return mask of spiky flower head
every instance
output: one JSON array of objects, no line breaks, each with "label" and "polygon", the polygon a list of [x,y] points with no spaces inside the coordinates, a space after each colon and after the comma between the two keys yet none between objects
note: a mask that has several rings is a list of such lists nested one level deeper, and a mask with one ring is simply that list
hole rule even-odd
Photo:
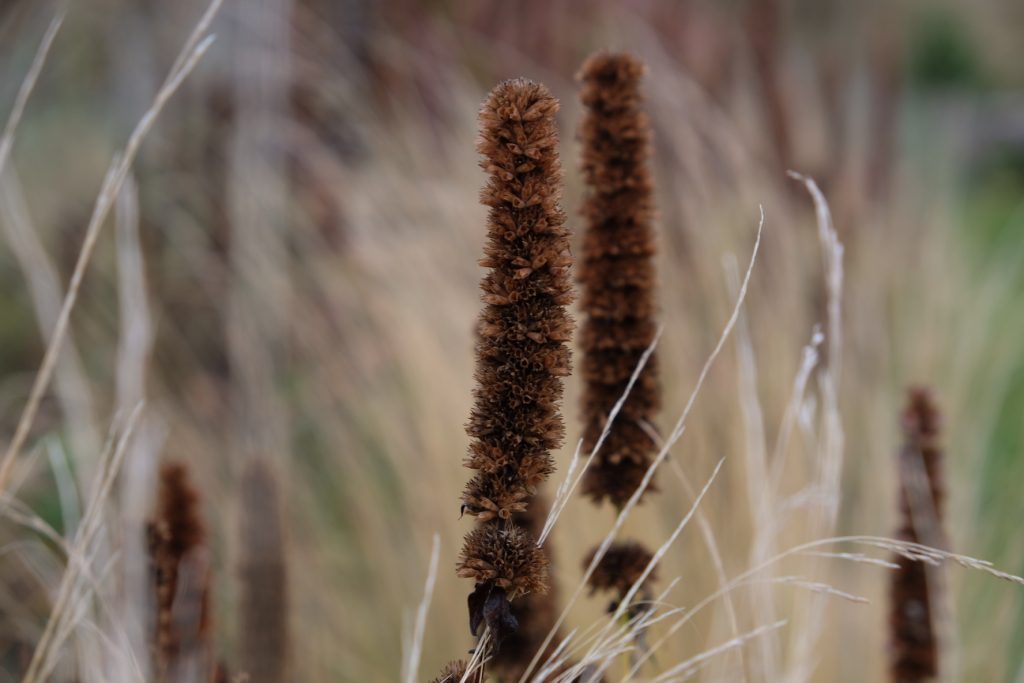
[{"label": "spiky flower head", "polygon": [[[656,335],[655,270],[653,260],[656,250],[653,222],[652,181],[648,167],[650,155],[650,126],[642,108],[640,82],[645,69],[641,61],[631,55],[601,52],[588,59],[581,71],[581,99],[587,111],[580,131],[583,145],[582,169],[588,193],[582,211],[586,226],[578,274],[582,289],[581,307],[584,315],[580,338],[584,384],[582,406],[584,450],[592,450],[606,426],[608,415],[623,394],[642,356]],[[648,429],[661,404],[656,355],[650,356],[584,480],[583,491],[597,502],[607,499],[619,508],[634,494],[649,466],[656,446]]]},{"label": "spiky flower head", "polygon": [[493,585],[505,591],[510,600],[531,593],[543,593],[546,589],[546,575],[548,560],[529,533],[517,526],[509,525],[503,528],[498,525],[484,524],[476,527],[466,536],[463,549],[457,567],[458,576],[465,578],[472,578],[476,583]]}]

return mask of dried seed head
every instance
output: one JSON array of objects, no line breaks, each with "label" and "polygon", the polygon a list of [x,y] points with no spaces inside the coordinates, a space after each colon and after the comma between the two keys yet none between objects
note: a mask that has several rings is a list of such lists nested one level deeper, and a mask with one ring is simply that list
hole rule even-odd
[{"label": "dried seed head", "polygon": [[[582,406],[584,450],[592,451],[604,429],[609,412],[622,395],[642,356],[656,335],[654,288],[656,279],[653,260],[656,250],[653,222],[652,182],[648,167],[650,155],[650,129],[641,105],[640,81],[645,70],[641,61],[627,54],[600,53],[588,59],[581,70],[581,99],[587,111],[580,131],[583,144],[582,168],[588,192],[582,211],[586,225],[578,274],[582,286],[581,307],[585,316],[580,335],[584,387]],[[583,492],[598,502],[607,499],[620,508],[632,496],[648,468],[657,446],[641,425],[650,423],[660,407],[660,389],[657,377],[657,357],[650,356],[596,458],[584,477]]]},{"label": "dried seed head", "polygon": [[157,509],[146,528],[151,580],[154,597],[154,622],[152,632],[153,669],[157,681],[174,680],[181,669],[196,667],[214,669],[211,659],[210,570],[205,548],[206,531],[200,517],[199,496],[189,480],[189,472],[185,463],[166,463],[161,468],[158,481]]},{"label": "dried seed head", "polygon": [[[612,592],[621,598],[643,574],[653,557],[652,553],[639,542],[630,541],[613,544],[608,550],[596,567],[588,582],[592,594],[596,592]],[[593,560],[597,550],[596,548],[588,554],[583,566],[588,567]],[[656,577],[653,571],[645,581],[654,581]]]},{"label": "dried seed head", "polygon": [[[942,471],[942,453],[938,440],[941,424],[941,417],[930,391],[921,387],[909,390],[908,403],[902,417],[905,442],[900,454],[900,506],[901,520],[897,536],[902,540],[930,545],[945,545],[942,527],[942,505],[944,494]],[[928,580],[936,575],[929,573],[927,564],[899,556],[893,559],[900,566],[893,574],[891,588],[891,668],[893,680],[899,683],[914,683],[932,679],[939,674],[939,644],[934,627],[935,607],[933,600],[939,587]]]},{"label": "dried seed head", "polygon": [[464,676],[466,683],[482,683],[483,679],[482,673],[482,669],[478,668],[471,674],[467,677],[466,675],[468,667],[467,661],[461,660],[457,660],[449,663],[442,668],[439,676],[433,679],[432,683],[462,683]]},{"label": "dried seed head", "polygon": [[510,600],[532,593],[544,593],[546,589],[547,558],[527,532],[519,527],[510,525],[504,528],[490,523],[475,527],[466,537],[457,569],[458,575],[464,578],[471,578],[478,584],[493,585],[507,592]]},{"label": "dried seed head", "polygon": [[[492,655],[491,666],[504,680],[519,681],[557,621],[559,615],[557,598],[553,581],[549,581],[548,591],[545,595],[529,594],[516,601],[511,607],[511,614],[518,624],[517,629],[505,638],[499,650]],[[512,515],[512,522],[522,528],[533,538],[538,537],[542,530],[549,510],[546,499],[538,495],[526,511]],[[560,634],[554,637],[540,661],[546,661],[562,639]],[[550,575],[551,542],[550,538],[540,550],[548,560]]]},{"label": "dried seed head", "polygon": [[568,271],[572,261],[564,213],[560,206],[562,172],[557,152],[555,117],[559,104],[543,86],[519,78],[496,85],[481,109],[478,147],[488,179],[480,199],[488,208],[487,239],[481,265],[488,269],[481,283],[483,307],[477,327],[474,403],[466,429],[471,441],[465,465],[476,472],[462,493],[463,510],[476,517],[479,526],[467,534],[457,569],[459,576],[473,579],[477,585],[469,597],[470,627],[474,634],[485,623],[495,636],[493,652],[519,626],[510,604],[513,599],[546,590],[547,557],[535,544],[533,535],[511,522],[515,516],[526,513],[537,486],[555,469],[550,451],[563,443],[564,426],[560,411],[564,377],[571,371],[569,341],[575,326],[565,307],[572,301],[572,285]]},{"label": "dried seed head", "polygon": [[[468,486],[464,502],[470,511],[481,509],[480,491],[502,491],[521,501],[554,470],[550,452],[564,441],[564,428],[559,409],[563,388],[561,379],[570,371],[570,354],[566,344],[574,327],[565,307],[571,300],[571,282],[567,271],[571,258],[564,213],[560,207],[561,177],[554,117],[559,105],[543,86],[520,79],[501,83],[492,92],[481,110],[479,150],[484,157],[481,166],[490,174],[480,200],[489,207],[488,234],[483,263],[489,270],[481,284],[485,304],[478,327],[475,403],[466,429],[472,440],[466,464],[485,478],[501,479],[502,484],[479,482]],[[500,510],[515,511],[486,495]]]}]

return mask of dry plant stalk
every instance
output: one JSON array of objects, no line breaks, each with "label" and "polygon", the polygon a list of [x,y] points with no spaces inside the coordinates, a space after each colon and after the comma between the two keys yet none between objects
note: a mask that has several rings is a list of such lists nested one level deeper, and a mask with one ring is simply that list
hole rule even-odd
[{"label": "dry plant stalk", "polygon": [[154,622],[152,630],[153,667],[155,679],[160,683],[191,680],[213,680],[216,667],[212,665],[210,595],[211,579],[206,551],[206,531],[200,515],[200,496],[191,484],[188,467],[184,463],[172,462],[163,465],[159,473],[157,510],[155,516],[147,525],[147,537],[151,571],[151,583],[155,598]]},{"label": "dry plant stalk", "polygon": [[562,444],[565,428],[558,408],[563,394],[562,378],[570,374],[569,342],[574,324],[565,307],[572,301],[569,267],[572,261],[564,213],[560,206],[562,173],[558,155],[555,116],[559,104],[544,86],[518,78],[501,83],[493,89],[481,110],[479,148],[489,179],[481,193],[481,202],[489,207],[487,240],[481,265],[489,269],[481,283],[484,305],[478,325],[475,401],[467,427],[471,442],[465,465],[477,472],[463,491],[463,510],[475,517],[479,525],[467,534],[457,568],[458,576],[475,580],[475,588],[469,599],[470,631],[477,636],[483,624],[489,627],[496,647],[518,626],[510,610],[510,600],[546,590],[547,559],[531,533],[514,523],[514,514],[525,512],[537,486],[551,474],[555,466],[550,451]]},{"label": "dry plant stalk", "polygon": [[[915,388],[909,391],[909,400],[902,417],[905,442],[899,456],[900,476],[899,504],[901,525],[897,533],[897,540],[927,545],[944,544],[942,525],[944,490],[942,470],[942,451],[938,443],[942,419],[929,389]],[[897,683],[913,683],[934,679],[939,673],[939,646],[934,623],[936,589],[925,562],[898,555],[894,560],[900,567],[893,572],[891,591],[891,679]]]},{"label": "dry plant stalk", "polygon": [[[641,105],[640,81],[645,70],[643,63],[629,54],[597,53],[583,65],[581,99],[587,111],[580,131],[583,143],[582,170],[587,186],[587,197],[582,210],[586,226],[579,268],[583,320],[580,339],[584,385],[582,404],[584,452],[592,452],[605,426],[610,410],[624,393],[632,374],[656,335],[655,269],[653,261],[656,250],[653,222],[652,181],[648,168],[651,140],[649,124]],[[645,429],[661,406],[656,355],[650,356],[583,481],[583,491],[598,504],[607,498],[619,509],[633,495],[649,467],[658,446]]]},{"label": "dry plant stalk", "polygon": [[288,614],[287,565],[277,483],[271,467],[265,460],[257,458],[249,464],[243,474],[241,485],[242,504],[241,527],[242,554],[240,571],[241,593],[241,621],[239,625],[241,668],[248,673],[253,683],[281,683],[286,680],[288,651]]}]

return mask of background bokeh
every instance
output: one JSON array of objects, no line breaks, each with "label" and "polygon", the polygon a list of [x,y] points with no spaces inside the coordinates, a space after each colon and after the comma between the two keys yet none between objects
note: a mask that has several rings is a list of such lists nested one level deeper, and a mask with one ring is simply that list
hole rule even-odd
[{"label": "background bokeh", "polygon": [[[474,145],[478,105],[497,80],[521,75],[545,83],[558,98],[570,226],[580,225],[575,71],[587,55],[600,48],[631,50],[650,65],[645,85],[655,142],[665,431],[676,420],[731,310],[730,257],[745,267],[763,205],[766,225],[742,324],[713,368],[658,489],[628,525],[629,533],[658,545],[691,505],[682,476],[699,489],[722,456],[726,463],[701,507],[730,577],[748,568],[759,525],[749,467],[751,452],[774,444],[804,347],[824,318],[825,285],[811,199],[787,169],[811,175],[825,192],[845,251],[844,332],[839,404],[846,452],[835,534],[889,535],[894,530],[900,407],[908,384],[933,386],[946,417],[948,528],[952,549],[1024,574],[1024,141],[1024,5],[1014,0],[849,2],[800,0],[520,0],[226,0],[213,25],[216,42],[161,115],[135,163],[136,222],[129,192],[104,230],[84,280],[64,351],[19,465],[16,496],[62,535],[74,534],[114,416],[145,395],[146,410],[107,512],[100,607],[90,608],[64,650],[55,680],[103,680],[103,657],[84,646],[91,625],[107,630],[134,599],[131,567],[143,566],[141,534],[161,457],[186,460],[203,495],[213,554],[218,649],[235,670],[246,670],[244,640],[262,625],[242,620],[238,567],[260,526],[241,522],[261,511],[240,494],[241,473],[254,458],[272,463],[285,527],[290,681],[393,680],[424,583],[434,533],[441,535],[441,563],[425,638],[421,679],[470,647],[464,604],[469,587],[451,570],[468,520],[458,520],[473,364],[472,346],[485,212],[476,199],[483,180]],[[206,5],[198,1],[73,1],[26,111],[0,185],[0,442],[13,434],[48,339],[110,157],[134,127]],[[869,598],[870,604],[829,603],[810,656],[783,633],[776,644],[787,680],[884,680],[887,573],[876,566],[820,561],[809,578]],[[1024,594],[1019,587],[955,567],[948,572],[949,680],[1024,682]],[[18,681],[45,623],[65,559],[42,534],[0,518],[0,681]],[[59,8],[53,2],[0,2],[0,111],[8,111],[46,26]],[[779,549],[808,539],[815,526],[814,447],[795,442],[771,533]],[[608,529],[613,515],[578,498],[570,502],[551,539],[559,583],[567,592],[579,581],[581,557]],[[695,528],[685,531],[659,568],[662,588],[678,576],[671,603],[691,606],[718,587],[705,542]],[[671,640],[656,660],[666,666],[729,639],[724,611],[717,602]],[[576,378],[567,380],[568,442],[558,459],[564,467],[579,435]],[[599,620],[606,604],[585,598],[569,617],[574,626]],[[781,585],[775,607],[781,615],[797,608],[799,591]],[[749,680],[772,680],[754,648],[746,664]],[[742,629],[756,628],[758,613],[737,592]],[[706,681],[731,670],[710,667]]]}]

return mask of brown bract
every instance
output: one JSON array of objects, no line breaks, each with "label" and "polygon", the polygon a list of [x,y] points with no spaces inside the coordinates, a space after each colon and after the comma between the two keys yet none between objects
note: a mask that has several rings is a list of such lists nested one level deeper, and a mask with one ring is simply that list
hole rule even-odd
[{"label": "brown bract", "polygon": [[[908,403],[902,417],[905,442],[900,454],[900,527],[896,535],[900,540],[931,545],[936,543],[944,544],[942,528],[942,508],[944,489],[942,473],[942,451],[938,442],[941,425],[941,417],[930,391],[922,388],[910,389]],[[891,666],[892,680],[898,683],[913,683],[932,679],[938,675],[939,647],[933,623],[935,615],[933,600],[937,586],[929,584],[928,565],[900,556],[894,559],[900,567],[893,574],[891,589]],[[923,469],[924,478],[912,476]],[[915,483],[915,479],[924,485],[923,489]]]},{"label": "brown bract", "polygon": [[[582,350],[584,450],[592,451],[606,425],[608,415],[622,395],[644,352],[656,335],[655,270],[653,260],[656,250],[653,222],[652,182],[648,166],[650,155],[650,127],[641,105],[640,83],[645,68],[638,59],[626,54],[599,53],[586,61],[579,77],[582,83],[581,98],[587,112],[581,128],[583,173],[588,191],[582,211],[586,226],[578,275],[582,287],[581,306],[584,316],[579,342]],[[657,377],[657,357],[651,355],[583,481],[583,492],[598,502],[607,499],[620,508],[632,496],[651,463],[657,445],[641,425],[650,423],[660,407],[660,389]]]}]

